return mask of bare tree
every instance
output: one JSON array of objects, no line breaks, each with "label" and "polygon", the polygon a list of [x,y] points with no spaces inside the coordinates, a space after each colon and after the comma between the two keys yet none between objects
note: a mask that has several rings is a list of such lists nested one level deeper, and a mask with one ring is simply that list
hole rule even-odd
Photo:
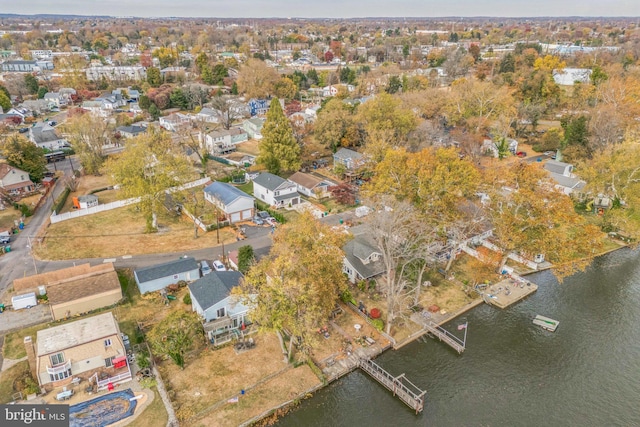
[{"label": "bare tree", "polygon": [[221,96],[213,98],[210,103],[212,108],[216,110],[217,114],[218,122],[224,129],[230,129],[235,121],[243,117],[243,107],[240,102],[233,98]]}]

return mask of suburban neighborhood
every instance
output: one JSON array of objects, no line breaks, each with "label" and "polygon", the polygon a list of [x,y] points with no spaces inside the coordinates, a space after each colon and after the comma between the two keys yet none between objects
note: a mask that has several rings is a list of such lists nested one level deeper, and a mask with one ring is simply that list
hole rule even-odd
[{"label": "suburban neighborhood", "polygon": [[[538,277],[562,282],[586,271],[597,256],[636,246],[640,236],[640,143],[640,26],[632,18],[410,18],[292,19],[135,18],[124,17],[0,14],[0,404],[68,404],[70,425],[201,426],[296,424],[286,415],[321,388],[359,369],[420,418],[427,404],[425,386],[375,358],[411,346],[440,346],[459,359],[467,348],[468,314],[480,307],[496,313],[521,308],[539,293]],[[559,321],[533,314],[530,323],[551,334]]]}]

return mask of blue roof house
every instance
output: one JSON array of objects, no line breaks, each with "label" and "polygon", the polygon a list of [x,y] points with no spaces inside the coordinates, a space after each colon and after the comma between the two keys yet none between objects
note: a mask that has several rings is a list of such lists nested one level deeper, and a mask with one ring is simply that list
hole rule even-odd
[{"label": "blue roof house", "polygon": [[231,223],[235,223],[252,219],[255,213],[254,204],[254,198],[230,184],[216,181],[204,188],[204,196],[206,200],[214,205],[225,217]]},{"label": "blue roof house", "polygon": [[134,277],[141,294],[160,290],[172,284],[182,281],[190,282],[196,280],[200,277],[200,269],[194,257],[186,257],[169,262],[148,267],[141,268],[134,270]]}]

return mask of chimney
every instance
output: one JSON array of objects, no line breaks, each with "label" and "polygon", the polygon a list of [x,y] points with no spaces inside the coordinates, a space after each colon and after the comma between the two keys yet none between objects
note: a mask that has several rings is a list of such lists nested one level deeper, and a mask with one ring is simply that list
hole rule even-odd
[{"label": "chimney", "polygon": [[36,353],[35,352],[34,344],[30,336],[26,336],[24,339],[24,344],[30,369],[33,376],[35,380],[39,383],[39,379],[37,373]]}]

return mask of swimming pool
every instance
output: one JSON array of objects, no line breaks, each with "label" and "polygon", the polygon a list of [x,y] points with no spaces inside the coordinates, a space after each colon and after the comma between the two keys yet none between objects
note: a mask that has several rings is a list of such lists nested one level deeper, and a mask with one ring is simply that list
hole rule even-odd
[{"label": "swimming pool", "polygon": [[100,396],[91,400],[70,406],[70,427],[100,427],[108,425],[133,415],[137,404],[137,400],[133,399],[134,395],[132,389],[127,389]]}]

